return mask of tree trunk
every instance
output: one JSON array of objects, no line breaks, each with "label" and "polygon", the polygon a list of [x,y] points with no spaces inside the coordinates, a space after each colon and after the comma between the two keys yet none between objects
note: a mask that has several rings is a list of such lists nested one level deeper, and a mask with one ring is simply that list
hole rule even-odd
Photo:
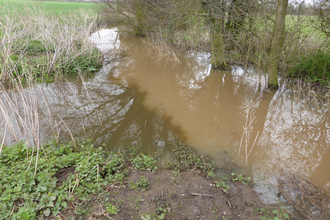
[{"label": "tree trunk", "polygon": [[143,7],[143,3],[139,1],[137,3],[135,15],[136,17],[137,23],[135,28],[136,36],[144,37],[146,35],[145,18],[145,12]]},{"label": "tree trunk", "polygon": [[272,39],[271,50],[269,54],[268,73],[268,85],[271,87],[278,87],[278,66],[280,55],[281,54],[284,42],[285,28],[285,20],[288,3],[288,0],[278,0],[277,5],[275,21],[273,31],[273,37]]},{"label": "tree trunk", "polygon": [[211,60],[212,68],[217,69],[225,69],[228,67],[227,66],[224,60],[224,46],[223,35],[221,30],[221,26],[222,22],[220,21],[216,21],[211,28],[210,32],[211,38]]},{"label": "tree trunk", "polygon": [[202,3],[204,8],[208,15],[208,22],[210,26],[211,48],[211,60],[212,68],[217,69],[225,69],[228,67],[227,66],[224,59],[224,43],[223,36],[224,10],[224,6],[223,1],[207,0],[209,1],[203,1]]}]

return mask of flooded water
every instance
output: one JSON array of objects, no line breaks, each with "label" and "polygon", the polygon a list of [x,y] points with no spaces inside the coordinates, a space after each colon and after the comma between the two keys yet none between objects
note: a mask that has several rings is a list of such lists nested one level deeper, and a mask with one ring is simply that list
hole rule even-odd
[{"label": "flooded water", "polygon": [[175,64],[167,62],[151,53],[139,39],[119,36],[115,29],[101,31],[92,35],[91,39],[105,54],[105,67],[93,76],[87,78],[59,84],[38,85],[38,89],[45,99],[40,98],[39,109],[42,131],[41,136],[47,138],[52,134],[47,118],[51,117],[62,128],[62,135],[70,136],[64,127],[68,127],[74,136],[92,138],[96,140],[96,144],[107,146],[114,146],[122,144],[133,144],[139,146],[144,153],[165,150],[168,142],[182,141],[203,153],[212,155],[217,158],[226,155],[243,164],[247,164],[247,173],[257,181],[255,188],[265,203],[275,203],[275,193],[270,190],[269,181],[275,182],[274,173],[279,167],[288,168],[296,172],[305,174],[321,187],[330,188],[330,153],[329,149],[330,137],[329,111],[310,108],[306,100],[297,97],[284,81],[278,91],[268,91],[263,87],[264,76],[253,69],[246,71],[239,67],[235,67],[230,71],[217,71],[211,70],[209,55],[205,53],[191,52],[181,58],[181,63]]}]

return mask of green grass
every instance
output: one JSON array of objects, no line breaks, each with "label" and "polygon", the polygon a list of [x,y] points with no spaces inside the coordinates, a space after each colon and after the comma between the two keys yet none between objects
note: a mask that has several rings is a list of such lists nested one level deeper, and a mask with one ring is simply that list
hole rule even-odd
[{"label": "green grass", "polygon": [[91,13],[97,13],[98,9],[99,9],[99,5],[95,3],[72,2],[68,2],[46,1],[38,1],[16,0],[0,0],[0,7],[6,5],[4,4],[8,4],[14,8],[18,8],[18,10],[22,10],[26,8],[28,6],[38,5],[39,6],[48,13],[52,14],[53,15],[65,15],[70,13],[71,12],[77,12],[81,10],[86,10],[90,12]]},{"label": "green grass", "polygon": [[299,31],[306,36],[308,36],[313,35],[311,34],[317,35],[322,38],[325,38],[325,34],[323,33],[319,30],[315,29],[312,25],[313,23],[317,23],[317,17],[315,16],[299,15],[301,16],[293,15],[287,15],[286,18],[286,28],[288,31],[291,27],[295,31],[297,31],[297,27]]}]

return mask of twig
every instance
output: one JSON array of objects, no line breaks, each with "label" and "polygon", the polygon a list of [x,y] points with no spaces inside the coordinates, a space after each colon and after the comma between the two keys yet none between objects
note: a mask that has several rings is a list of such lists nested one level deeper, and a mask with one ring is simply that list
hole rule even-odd
[{"label": "twig", "polygon": [[193,193],[189,193],[193,196],[203,196],[212,197],[216,197],[213,195],[207,194]]}]

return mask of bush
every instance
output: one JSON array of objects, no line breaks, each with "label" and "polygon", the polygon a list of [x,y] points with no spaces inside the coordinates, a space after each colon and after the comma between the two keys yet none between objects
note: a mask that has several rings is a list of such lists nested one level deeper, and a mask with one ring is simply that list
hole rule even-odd
[{"label": "bush", "polygon": [[330,55],[329,51],[324,51],[318,50],[317,52],[306,55],[301,58],[301,59],[293,68],[289,69],[288,74],[289,77],[298,78],[324,86],[330,85]]}]

